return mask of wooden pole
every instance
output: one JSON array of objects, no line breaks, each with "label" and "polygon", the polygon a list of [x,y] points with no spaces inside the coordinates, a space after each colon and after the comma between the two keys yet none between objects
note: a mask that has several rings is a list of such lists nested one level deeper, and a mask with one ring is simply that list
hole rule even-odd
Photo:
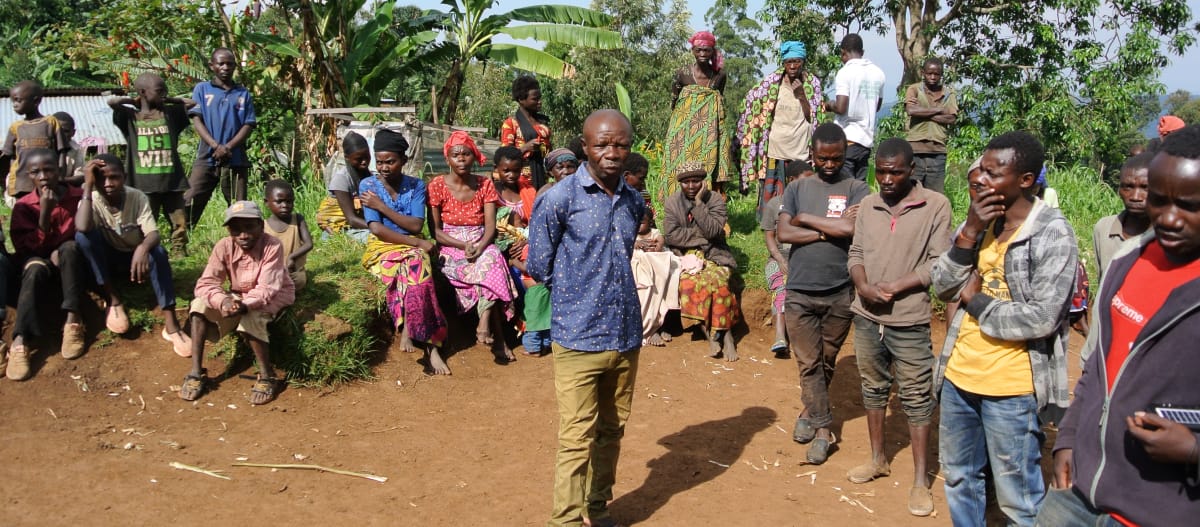
[{"label": "wooden pole", "polygon": [[438,109],[436,87],[431,85],[432,116],[432,121],[435,125],[439,123],[438,118]]}]

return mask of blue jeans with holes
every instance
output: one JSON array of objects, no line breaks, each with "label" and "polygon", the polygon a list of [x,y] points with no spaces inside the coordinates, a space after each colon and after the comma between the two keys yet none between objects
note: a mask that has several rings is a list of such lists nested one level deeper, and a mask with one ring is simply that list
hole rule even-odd
[{"label": "blue jeans with holes", "polygon": [[983,396],[960,390],[947,379],[943,384],[940,398],[939,455],[945,480],[945,494],[953,525],[957,527],[985,527],[986,482],[983,469],[990,463],[999,507],[1010,525],[1033,526],[1045,494],[1045,485],[1040,466],[1041,446],[1045,439],[1037,415],[1037,403],[1033,394],[1005,397]]},{"label": "blue jeans with holes", "polygon": [[1037,527],[1081,526],[1096,527],[1121,527],[1120,523],[1104,512],[1094,508],[1075,488],[1062,490],[1056,489],[1048,491],[1037,518]]}]

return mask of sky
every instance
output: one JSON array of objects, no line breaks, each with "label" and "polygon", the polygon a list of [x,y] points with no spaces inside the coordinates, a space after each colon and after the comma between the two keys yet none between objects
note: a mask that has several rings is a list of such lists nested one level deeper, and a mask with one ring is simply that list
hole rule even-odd
[{"label": "sky", "polygon": [[[863,33],[865,56],[882,68],[892,83],[897,82],[902,72],[902,62],[895,44],[894,32],[890,31],[885,35]],[[1160,78],[1169,93],[1179,88],[1200,93],[1200,87],[1195,86],[1195,70],[1200,67],[1200,43],[1190,49],[1185,55],[1171,58],[1171,64],[1164,69]],[[691,11],[691,25],[694,30],[705,29],[704,14],[713,4],[714,0],[690,0]],[[504,12],[530,4],[529,0],[499,0],[494,8],[494,12]],[[409,3],[422,8],[444,10],[444,6],[437,0],[401,0],[401,3]],[[542,0],[548,4],[562,4],[584,6],[590,6],[590,0]],[[747,12],[752,18],[762,8],[763,0],[747,0]],[[1200,0],[1187,0],[1194,21],[1200,14]],[[894,94],[894,90],[884,90],[884,94]],[[686,47],[686,43],[681,43],[681,48]],[[834,35],[836,40],[841,35]]]}]

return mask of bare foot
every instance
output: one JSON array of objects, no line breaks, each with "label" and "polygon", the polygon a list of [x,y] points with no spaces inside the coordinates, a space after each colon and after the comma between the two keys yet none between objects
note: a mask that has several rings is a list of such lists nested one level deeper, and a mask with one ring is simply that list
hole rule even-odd
[{"label": "bare foot", "polygon": [[401,331],[400,340],[400,347],[403,352],[408,353],[413,353],[419,349],[414,344],[409,335],[407,325],[405,325]]},{"label": "bare foot", "polygon": [[724,333],[722,351],[726,362],[735,362],[739,358],[737,353],[735,340],[731,329],[721,332]]},{"label": "bare foot", "polygon": [[486,313],[480,316],[480,320],[476,330],[477,342],[481,344],[491,345],[494,341],[492,334],[489,327],[490,320],[490,313]]},{"label": "bare foot", "polygon": [[652,346],[659,347],[665,346],[665,343],[661,337],[659,333],[653,333],[647,338],[647,343]]},{"label": "bare foot", "polygon": [[667,332],[665,331],[659,331],[658,335],[664,343],[665,342],[671,342],[673,337]]},{"label": "bare foot", "polygon": [[708,338],[710,346],[710,351],[709,358],[717,358],[721,356],[722,352],[722,347],[718,332],[713,331],[709,334]]},{"label": "bare foot", "polygon": [[451,372],[449,368],[440,356],[439,349],[435,346],[429,346],[427,354],[430,369],[434,375],[451,375]]}]

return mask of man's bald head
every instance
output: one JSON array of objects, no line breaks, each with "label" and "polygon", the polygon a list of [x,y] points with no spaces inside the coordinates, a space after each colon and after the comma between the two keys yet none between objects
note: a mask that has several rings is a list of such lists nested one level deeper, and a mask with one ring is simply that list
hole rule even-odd
[{"label": "man's bald head", "polygon": [[586,118],[583,127],[583,133],[586,145],[586,138],[589,127],[595,128],[603,122],[610,126],[624,126],[628,133],[632,136],[632,125],[628,118],[620,111],[613,109],[601,109],[593,112]]},{"label": "man's bald head", "polygon": [[631,150],[633,133],[631,122],[623,113],[612,109],[601,109],[590,114],[584,122],[583,133],[584,150],[589,163],[596,169],[593,173],[615,184],[624,171],[624,163]]}]

